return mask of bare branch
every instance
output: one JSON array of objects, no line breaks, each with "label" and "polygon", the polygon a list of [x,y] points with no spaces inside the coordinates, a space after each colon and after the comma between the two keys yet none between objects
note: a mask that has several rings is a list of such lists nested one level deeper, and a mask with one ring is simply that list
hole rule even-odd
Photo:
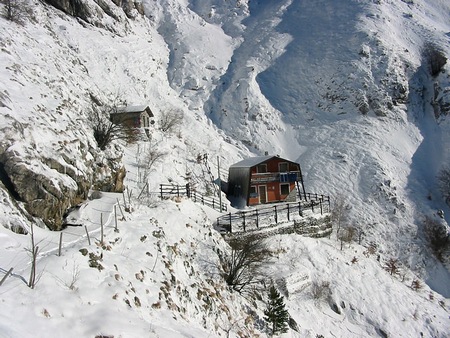
[{"label": "bare branch", "polygon": [[100,149],[104,151],[110,143],[116,140],[122,140],[128,143],[136,143],[141,137],[140,131],[138,129],[128,125],[127,124],[115,123],[110,120],[110,115],[118,112],[118,107],[123,104],[124,101],[117,97],[109,104],[99,105],[99,102],[93,102],[89,114],[88,118],[91,124],[93,131],[94,137]]},{"label": "bare branch", "polygon": [[222,264],[225,272],[224,277],[227,284],[237,291],[241,292],[248,287],[254,284],[260,283],[263,278],[262,275],[262,268],[268,261],[270,256],[270,252],[264,240],[256,237],[257,236],[248,236],[246,238],[234,241],[231,245],[231,252],[230,256],[225,258]]},{"label": "bare branch", "polygon": [[183,121],[183,113],[179,111],[171,110],[167,111],[163,111],[160,118],[159,123],[159,129],[164,132],[170,132],[168,133],[174,132],[177,127],[181,126],[181,125]]},{"label": "bare branch", "polygon": [[26,18],[30,16],[31,10],[26,1],[22,0],[0,0],[0,3],[4,3],[4,9],[3,7],[2,15],[8,20],[16,23],[20,25],[24,25]]}]

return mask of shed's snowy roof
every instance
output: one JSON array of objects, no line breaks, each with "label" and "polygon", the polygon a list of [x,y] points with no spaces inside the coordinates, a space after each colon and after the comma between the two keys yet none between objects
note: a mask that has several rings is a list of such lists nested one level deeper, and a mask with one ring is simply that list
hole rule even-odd
[{"label": "shed's snowy roof", "polygon": [[248,158],[234,164],[230,166],[230,168],[237,167],[249,168],[264,162],[272,158],[277,157],[277,156],[270,155],[268,156],[261,156]]},{"label": "shed's snowy roof", "polygon": [[118,113],[129,113],[142,112],[148,109],[151,111],[149,107],[146,105],[137,105],[135,106],[126,106],[118,107],[117,110]]}]

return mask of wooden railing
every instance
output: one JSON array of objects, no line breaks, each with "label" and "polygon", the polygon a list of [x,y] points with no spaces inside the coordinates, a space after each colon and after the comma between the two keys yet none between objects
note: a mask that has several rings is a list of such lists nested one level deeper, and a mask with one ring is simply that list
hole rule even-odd
[{"label": "wooden railing", "polygon": [[322,215],[331,212],[330,200],[329,196],[314,194],[304,194],[302,201],[291,203],[279,203],[244,211],[240,211],[236,213],[229,213],[218,218],[216,222],[217,226],[228,232],[247,231],[267,227],[280,222],[286,222],[297,220],[303,218],[308,213],[316,214],[320,213]]},{"label": "wooden railing", "polygon": [[277,182],[296,182],[300,176],[300,172],[298,171],[293,171],[291,172],[280,172],[272,173],[274,172],[262,173],[253,173],[251,176],[251,183],[254,184],[260,183]]},{"label": "wooden railing", "polygon": [[163,199],[167,197],[175,197],[173,196],[179,197],[184,196],[191,199],[195,202],[203,204],[221,212],[227,212],[227,205],[223,203],[217,198],[212,197],[203,195],[195,191],[191,191],[189,185],[182,186],[178,185],[164,184],[160,184],[160,198]]}]

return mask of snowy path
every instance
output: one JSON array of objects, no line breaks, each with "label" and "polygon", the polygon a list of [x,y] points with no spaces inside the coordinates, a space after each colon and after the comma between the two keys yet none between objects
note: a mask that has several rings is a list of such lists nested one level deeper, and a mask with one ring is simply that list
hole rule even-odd
[{"label": "snowy path", "polygon": [[[123,196],[117,193],[102,193],[102,198],[86,202],[75,212],[70,215],[70,223],[77,224],[81,226],[70,226],[60,232],[53,232],[43,228],[34,227],[35,240],[39,248],[38,259],[48,256],[58,254],[60,237],[62,233],[62,256],[65,249],[79,243],[88,244],[85,225],[90,236],[92,246],[94,241],[99,239],[101,228],[101,222],[103,221],[104,227],[114,227],[114,205],[117,205],[117,200]],[[23,275],[29,267],[30,260],[21,255],[17,254],[12,258],[8,252],[12,250],[16,251],[21,249],[25,251],[29,249],[30,245],[28,236],[23,236],[19,237],[3,233],[0,238],[0,267],[7,270],[13,266],[15,274]]]}]

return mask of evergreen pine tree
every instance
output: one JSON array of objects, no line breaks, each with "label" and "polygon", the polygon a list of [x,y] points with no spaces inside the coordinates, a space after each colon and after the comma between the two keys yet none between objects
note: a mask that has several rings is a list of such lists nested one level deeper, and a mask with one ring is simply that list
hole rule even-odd
[{"label": "evergreen pine tree", "polygon": [[271,330],[271,335],[274,335],[287,332],[288,331],[289,315],[288,311],[285,308],[284,299],[273,285],[269,289],[268,302],[266,310],[264,312],[264,320],[268,323]]}]

